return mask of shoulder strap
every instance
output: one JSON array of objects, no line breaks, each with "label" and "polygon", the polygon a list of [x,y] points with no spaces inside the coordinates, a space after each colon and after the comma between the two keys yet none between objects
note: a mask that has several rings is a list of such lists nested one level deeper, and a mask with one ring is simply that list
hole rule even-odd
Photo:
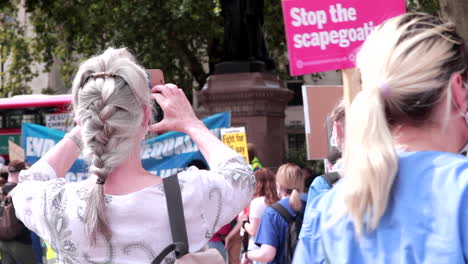
[{"label": "shoulder strap", "polygon": [[162,263],[162,262],[166,256],[170,254],[171,252],[175,251],[177,247],[175,243],[169,245],[161,251],[159,255],[150,263],[153,264],[158,264]]},{"label": "shoulder strap", "polygon": [[0,217],[3,217],[4,211],[6,206],[12,202],[12,199],[9,193],[17,184],[15,183],[6,183],[6,184],[0,187]]},{"label": "shoulder strap", "polygon": [[6,183],[2,186],[1,187],[2,194],[6,195],[18,185],[16,183],[8,182]]},{"label": "shoulder strap", "polygon": [[152,263],[160,263],[170,252],[175,251],[176,259],[181,257],[189,252],[189,247],[186,228],[183,206],[181,192],[180,188],[177,174],[172,176],[163,178],[163,182],[169,219],[173,243],[164,249]]},{"label": "shoulder strap", "polygon": [[333,187],[333,184],[337,182],[341,177],[341,175],[337,172],[330,172],[322,175],[322,176],[327,182],[330,187]]},{"label": "shoulder strap", "polygon": [[285,219],[288,224],[294,221],[295,218],[291,215],[287,209],[278,202],[270,206],[276,211]]}]

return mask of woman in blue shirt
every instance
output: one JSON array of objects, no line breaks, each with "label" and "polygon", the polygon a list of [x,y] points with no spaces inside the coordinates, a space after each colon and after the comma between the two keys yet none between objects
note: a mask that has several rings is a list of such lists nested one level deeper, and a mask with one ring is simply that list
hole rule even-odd
[{"label": "woman in blue shirt", "polygon": [[[288,223],[276,210],[271,207],[267,207],[264,212],[261,221],[257,234],[256,243],[260,248],[255,250],[247,251],[244,255],[244,259],[243,264],[253,261],[262,262],[272,264],[284,264],[284,251],[285,240],[288,229]],[[290,215],[295,216],[298,211],[303,211],[305,200],[301,193],[304,191],[304,176],[299,166],[291,163],[288,163],[281,166],[278,170],[276,177],[277,190],[281,199],[278,203],[282,206],[287,209]]]},{"label": "woman in blue shirt", "polygon": [[468,158],[458,154],[464,149],[468,141],[468,127],[466,118],[468,109],[468,76],[467,72],[468,56],[464,41],[456,31],[454,25],[425,14],[408,13],[389,20],[375,30],[364,43],[357,57],[357,66],[361,73],[362,89],[353,102],[347,115],[343,178],[332,190],[308,204],[294,260],[295,264],[310,263],[468,263]]}]

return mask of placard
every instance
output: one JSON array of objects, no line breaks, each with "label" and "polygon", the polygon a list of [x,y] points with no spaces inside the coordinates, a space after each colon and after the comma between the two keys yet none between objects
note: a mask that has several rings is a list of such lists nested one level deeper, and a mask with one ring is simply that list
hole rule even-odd
[{"label": "placard", "polygon": [[305,132],[307,148],[307,156],[308,160],[324,159],[328,154],[330,147],[330,141],[332,129],[332,124],[329,120],[329,116],[333,109],[339,102],[342,98],[343,90],[343,86],[327,86],[311,85],[311,86],[302,86],[303,101],[305,121]]},{"label": "placard", "polygon": [[[163,177],[167,177],[175,174],[185,169],[190,162],[197,159],[204,160],[204,159],[196,144],[192,141],[188,135],[180,132],[168,132],[153,138],[149,139],[142,143],[141,152],[141,156],[143,167],[152,173]],[[26,160],[29,164],[33,164],[38,160],[58,142],[64,137],[65,132],[49,128],[35,124],[24,123],[22,126],[22,145],[25,150]],[[207,117],[202,120],[207,127],[216,137],[220,138],[221,134],[220,129],[230,127],[230,113],[224,112]],[[81,154],[67,174],[66,179],[72,182],[78,181],[88,177],[88,167]]]},{"label": "placard", "polygon": [[229,128],[221,129],[221,138],[223,142],[234,150],[245,158],[249,164],[249,160],[247,144],[247,139],[245,131],[245,127],[232,127],[234,128]]},{"label": "placard", "polygon": [[25,152],[23,148],[16,144],[12,141],[8,141],[9,149],[9,156],[10,160],[14,160],[25,161]]},{"label": "placard", "polygon": [[300,75],[331,70],[355,67],[355,60],[358,49],[373,29],[386,20],[406,12],[405,0],[322,0],[318,1],[304,0],[283,0],[282,3],[291,75]]}]

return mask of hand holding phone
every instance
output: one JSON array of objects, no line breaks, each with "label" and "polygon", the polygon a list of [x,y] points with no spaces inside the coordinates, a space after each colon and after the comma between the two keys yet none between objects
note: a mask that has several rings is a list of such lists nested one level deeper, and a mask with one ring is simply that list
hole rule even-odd
[{"label": "hand holding phone", "polygon": [[154,87],[152,95],[155,100],[163,106],[164,114],[164,119],[160,122],[151,126],[149,130],[153,132],[166,131],[177,131],[189,134],[189,128],[200,127],[200,126],[206,128],[201,121],[197,118],[191,105],[182,89],[173,84],[168,84],[164,85],[158,85]]}]

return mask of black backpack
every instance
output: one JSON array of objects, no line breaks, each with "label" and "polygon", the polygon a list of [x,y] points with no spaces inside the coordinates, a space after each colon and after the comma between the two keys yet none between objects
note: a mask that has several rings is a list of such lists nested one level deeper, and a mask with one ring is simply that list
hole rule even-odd
[{"label": "black backpack", "polygon": [[13,183],[8,183],[0,188],[0,240],[3,241],[15,240],[22,234],[25,229],[25,227],[21,221],[16,217],[15,210],[13,205],[11,196],[7,194],[17,185]]},{"label": "black backpack", "polygon": [[330,172],[322,175],[322,176],[327,182],[330,187],[331,189],[335,183],[341,178],[341,175],[337,172]]},{"label": "black backpack", "polygon": [[288,230],[286,234],[284,249],[284,260],[283,264],[288,264],[292,263],[293,256],[298,240],[303,220],[305,205],[303,205],[302,209],[298,212],[297,212],[295,216],[292,216],[287,209],[278,202],[270,206],[284,218],[288,224]]}]

